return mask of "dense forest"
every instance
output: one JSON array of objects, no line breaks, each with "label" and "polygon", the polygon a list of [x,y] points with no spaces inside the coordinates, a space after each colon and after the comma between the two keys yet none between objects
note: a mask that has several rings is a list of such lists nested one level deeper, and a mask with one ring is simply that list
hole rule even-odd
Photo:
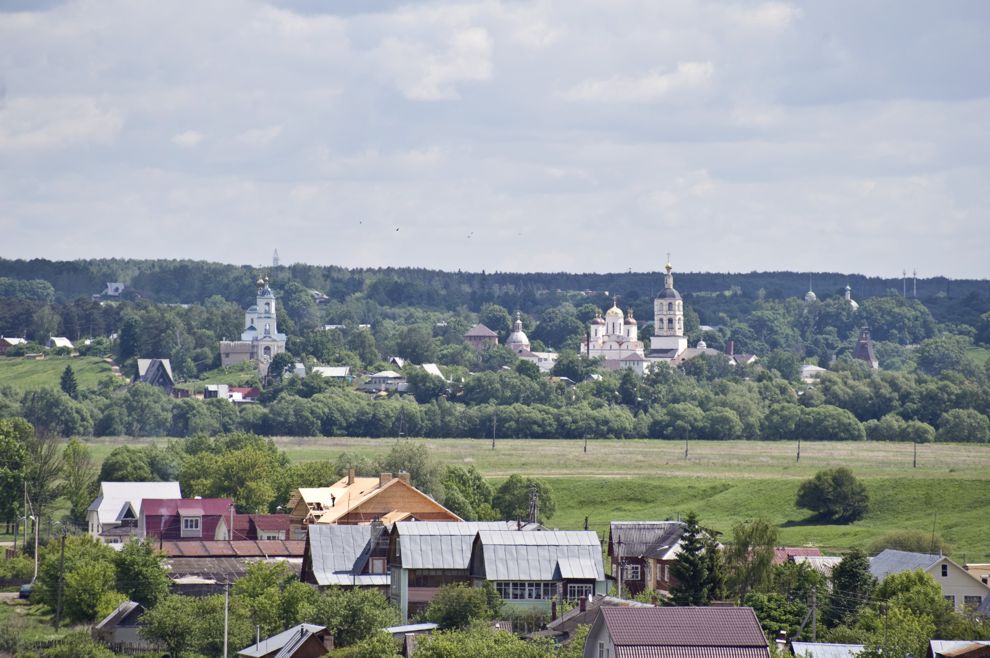
[{"label": "dense forest", "polygon": [[[280,359],[259,405],[237,407],[224,400],[173,400],[146,386],[123,386],[108,379],[100,389],[20,391],[0,385],[0,416],[20,415],[57,434],[178,435],[244,430],[270,435],[386,435],[580,437],[885,439],[990,441],[990,375],[984,361],[990,341],[990,301],[986,281],[919,280],[904,297],[900,281],[831,274],[810,274],[818,298],[807,302],[808,273],[675,274],[675,285],[684,295],[686,328],[691,345],[702,339],[712,348],[758,355],[756,365],[730,367],[724,358],[701,357],[675,369],[661,366],[646,378],[606,371],[576,352],[588,322],[617,295],[621,306],[634,309],[642,337],[651,333],[652,298],[662,278],[658,273],[572,274],[449,273],[414,269],[355,270],[299,265],[264,270],[277,294],[280,329],[288,334],[289,359]],[[258,269],[202,262],[101,260],[68,262],[0,261],[0,335],[27,337],[31,342],[8,350],[6,359],[40,351],[48,336],[63,335],[77,342],[78,353],[112,357],[126,375],[133,374],[136,357],[168,358],[179,381],[207,383],[219,367],[218,341],[240,335],[244,307],[253,302]],[[441,365],[446,381],[407,367],[410,394],[378,399],[313,375],[301,379],[282,374],[284,365],[350,365],[357,373],[384,370],[391,356]],[[478,353],[465,345],[462,335],[480,320],[506,338],[517,310],[535,350],[556,349],[561,357],[550,379],[502,347]],[[861,327],[870,327],[882,370],[876,373],[850,357]],[[829,368],[812,386],[798,376],[802,363]],[[98,295],[109,280],[125,283],[124,294],[110,299]],[[843,297],[847,280],[859,307]],[[242,383],[261,385],[256,376],[245,371]]]}]

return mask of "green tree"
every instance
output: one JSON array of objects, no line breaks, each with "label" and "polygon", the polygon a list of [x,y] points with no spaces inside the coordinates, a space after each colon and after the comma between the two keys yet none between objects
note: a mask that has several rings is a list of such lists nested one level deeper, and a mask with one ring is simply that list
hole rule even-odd
[{"label": "green tree", "polygon": [[868,634],[863,651],[859,655],[865,658],[885,658],[891,656],[923,656],[928,649],[929,641],[934,635],[936,628],[930,616],[894,605],[887,608],[886,613],[870,610],[866,611],[859,623],[859,627],[867,630]]},{"label": "green tree", "polygon": [[538,499],[538,508],[537,521],[542,523],[554,516],[556,509],[556,505],[551,487],[548,483],[531,478],[525,478],[517,474],[513,474],[496,489],[492,502],[493,506],[503,520],[526,520],[529,516],[531,492],[535,491]]},{"label": "green tree", "polygon": [[405,472],[409,473],[411,483],[421,490],[435,497],[442,498],[443,490],[442,480],[443,470],[441,466],[432,455],[426,445],[406,440],[396,442],[385,457],[379,463],[380,471],[394,473]]},{"label": "green tree", "polygon": [[[461,583],[442,586],[435,595],[425,613],[425,618],[438,624],[441,629],[465,628],[475,622],[492,620],[499,614],[502,600],[495,596],[495,605],[493,606],[488,592],[483,588],[477,588]],[[491,588],[491,583],[485,583]]]},{"label": "green tree", "polygon": [[280,352],[273,357],[269,365],[268,375],[275,381],[280,381],[286,373],[293,370],[295,363],[295,359],[292,354],[285,352]]},{"label": "green tree", "polygon": [[24,418],[33,425],[36,431],[42,434],[66,437],[76,435],[88,435],[92,433],[93,423],[87,408],[67,395],[59,389],[51,388],[41,388],[25,392],[21,402],[21,408]]},{"label": "green tree", "polygon": [[706,605],[716,597],[716,583],[720,581],[720,575],[714,573],[712,557],[706,553],[711,552],[712,544],[708,542],[708,533],[698,525],[698,516],[692,511],[685,519],[686,528],[681,540],[680,551],[671,567],[671,572],[676,583],[671,589],[671,597],[674,604],[682,606],[695,605]]},{"label": "green tree", "polygon": [[100,482],[134,482],[153,481],[157,480],[149,465],[148,453],[144,450],[130,446],[120,446],[111,451],[101,465],[99,476]]},{"label": "green tree", "polygon": [[731,591],[741,598],[751,591],[763,589],[770,580],[773,560],[778,540],[778,530],[770,521],[764,518],[734,524],[732,530],[732,540],[725,552],[725,558],[728,575],[727,580]]},{"label": "green tree", "polygon": [[164,564],[164,556],[157,551],[152,543],[145,541],[130,541],[125,544],[123,548],[114,555],[114,562],[116,569],[116,590],[128,596],[130,600],[136,601],[148,608],[155,606],[167,594],[170,583]]},{"label": "green tree", "polygon": [[[224,595],[193,597],[169,594],[143,616],[141,634],[165,649],[173,656],[182,656],[200,654],[210,656],[221,656],[224,637]],[[229,609],[229,621],[228,644],[233,647],[243,647],[253,642],[254,632],[241,608],[231,605]]]},{"label": "green tree", "polygon": [[862,518],[869,510],[869,497],[864,484],[858,481],[848,468],[842,467],[834,469],[819,471],[813,478],[802,483],[798,489],[796,506],[815,512],[826,519],[841,523],[850,523]]},{"label": "green tree", "polygon": [[952,409],[941,415],[937,437],[940,442],[964,442],[987,443],[990,439],[990,418],[972,409]]},{"label": "green tree", "polygon": [[[444,505],[467,520],[494,520],[499,517],[492,505],[494,493],[490,485],[472,464],[466,467],[455,465],[447,465],[444,469],[442,480],[445,493]],[[447,502],[454,496],[460,497],[456,504],[463,504],[462,510],[469,515],[465,516],[454,510]]]},{"label": "green tree", "polygon": [[78,384],[73,370],[71,365],[66,365],[66,368],[64,369],[60,379],[60,387],[63,392],[67,394],[70,398],[77,399],[78,391]]},{"label": "green tree", "polygon": [[[97,606],[101,596],[114,590],[115,572],[113,564],[114,550],[87,535],[70,535],[65,538],[63,606],[65,617],[71,621],[92,621],[95,617]],[[41,549],[39,560],[39,574],[32,600],[43,605],[54,613],[57,606],[61,540],[50,542]]]},{"label": "green tree", "polygon": [[245,575],[236,582],[232,591],[235,602],[244,612],[252,625],[260,626],[260,631],[263,636],[268,636],[305,621],[314,613],[318,592],[304,583],[283,563],[270,563],[258,562],[249,566]]},{"label": "green tree", "polygon": [[95,497],[98,489],[97,474],[97,468],[90,451],[76,438],[71,438],[64,449],[62,455],[64,477],[61,492],[70,504],[69,517],[72,522],[79,526],[85,525],[86,520],[86,510]]},{"label": "green tree", "polygon": [[20,503],[23,499],[23,488],[30,468],[27,442],[33,440],[33,428],[21,418],[0,419],[0,519],[11,521],[22,512]]},{"label": "green tree", "polygon": [[498,334],[500,342],[504,342],[512,327],[512,319],[508,311],[503,307],[497,304],[488,303],[482,306],[479,313],[479,322]]},{"label": "green tree", "polygon": [[832,574],[832,590],[824,610],[823,619],[826,625],[831,628],[839,625],[852,626],[858,616],[861,609],[868,603],[876,585],[876,579],[871,575],[868,556],[860,549],[852,549],[834,568]]},{"label": "green tree", "polygon": [[384,628],[397,623],[399,615],[397,610],[380,592],[369,589],[344,589],[334,587],[321,591],[315,603],[311,621],[326,626],[333,635],[337,646],[346,647],[368,638]]},{"label": "green tree", "polygon": [[409,386],[409,390],[419,404],[424,404],[440,397],[446,392],[447,384],[444,379],[428,372],[422,368],[414,366],[407,366],[403,371]]},{"label": "green tree", "polygon": [[807,606],[803,602],[790,600],[785,596],[776,592],[759,592],[751,591],[741,598],[741,605],[752,608],[758,619],[767,637],[775,637],[781,630],[786,631],[789,638],[797,639],[800,637],[799,630],[808,610]]}]

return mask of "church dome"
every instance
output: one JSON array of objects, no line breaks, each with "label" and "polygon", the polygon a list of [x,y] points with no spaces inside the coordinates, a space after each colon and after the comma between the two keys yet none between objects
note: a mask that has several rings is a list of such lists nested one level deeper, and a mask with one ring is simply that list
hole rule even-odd
[{"label": "church dome", "polygon": [[666,300],[681,300],[681,295],[673,288],[666,288],[657,295],[657,299]]},{"label": "church dome", "polygon": [[613,307],[609,309],[606,313],[605,317],[610,319],[615,318],[619,319],[623,318],[623,314],[621,310],[617,306],[613,305]]},{"label": "church dome", "polygon": [[707,349],[707,345],[705,341],[703,340],[699,340],[697,344],[697,349],[701,350],[705,350]]},{"label": "church dome", "polygon": [[605,323],[601,316],[600,315],[596,315],[596,316],[591,322],[592,325],[604,325]]},{"label": "church dome", "polygon": [[813,302],[817,301],[817,297],[815,293],[811,290],[810,290],[805,294],[804,299],[807,302]]},{"label": "church dome", "polygon": [[638,324],[633,315],[633,311],[630,307],[627,312],[627,315],[625,321],[625,325],[636,325]]},{"label": "church dome", "polygon": [[508,337],[506,341],[506,345],[511,348],[514,347],[522,348],[528,350],[530,346],[530,341],[522,328],[521,315],[517,312],[517,317],[514,323],[512,332]]}]

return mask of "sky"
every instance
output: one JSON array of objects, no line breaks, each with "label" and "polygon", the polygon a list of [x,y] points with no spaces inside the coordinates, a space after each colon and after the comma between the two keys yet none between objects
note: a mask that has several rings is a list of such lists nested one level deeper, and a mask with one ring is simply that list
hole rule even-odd
[{"label": "sky", "polygon": [[675,269],[686,271],[827,271],[893,276],[916,269],[919,276],[989,277],[990,262],[990,2],[974,1],[818,0],[791,3],[690,0],[493,0],[482,2],[355,0],[198,0],[187,2],[117,0],[0,0],[0,258],[189,258],[248,264],[268,264],[276,247],[282,261],[353,267],[412,266],[449,270],[614,272],[660,270],[669,251]]}]

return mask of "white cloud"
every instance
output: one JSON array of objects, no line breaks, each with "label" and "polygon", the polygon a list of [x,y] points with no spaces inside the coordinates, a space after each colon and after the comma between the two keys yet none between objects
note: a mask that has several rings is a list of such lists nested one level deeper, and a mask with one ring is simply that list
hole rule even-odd
[{"label": "white cloud", "polygon": [[489,80],[493,69],[491,60],[492,42],[487,30],[475,26],[457,30],[448,37],[445,47],[438,49],[419,41],[412,41],[401,38],[386,38],[377,50],[377,59],[384,70],[394,79],[395,83],[409,99],[422,101],[455,100],[461,98],[457,83]]},{"label": "white cloud", "polygon": [[73,96],[53,97],[36,97],[15,97],[0,105],[0,150],[53,150],[73,145],[90,143],[105,144],[112,142],[117,136],[124,122],[121,114],[112,108],[106,107],[95,98]]},{"label": "white cloud", "polygon": [[587,80],[567,90],[563,95],[567,100],[612,103],[647,103],[659,100],[678,90],[701,87],[709,82],[715,70],[712,62],[680,62],[675,70],[665,73],[653,72],[640,77],[616,76],[607,79]]},{"label": "white cloud", "polygon": [[250,146],[266,146],[276,139],[281,135],[283,128],[281,125],[273,125],[267,127],[250,129],[241,133],[237,137],[238,141]]},{"label": "white cloud", "polygon": [[203,134],[194,130],[187,130],[171,136],[171,142],[176,145],[185,148],[192,148],[198,146],[204,138]]}]

